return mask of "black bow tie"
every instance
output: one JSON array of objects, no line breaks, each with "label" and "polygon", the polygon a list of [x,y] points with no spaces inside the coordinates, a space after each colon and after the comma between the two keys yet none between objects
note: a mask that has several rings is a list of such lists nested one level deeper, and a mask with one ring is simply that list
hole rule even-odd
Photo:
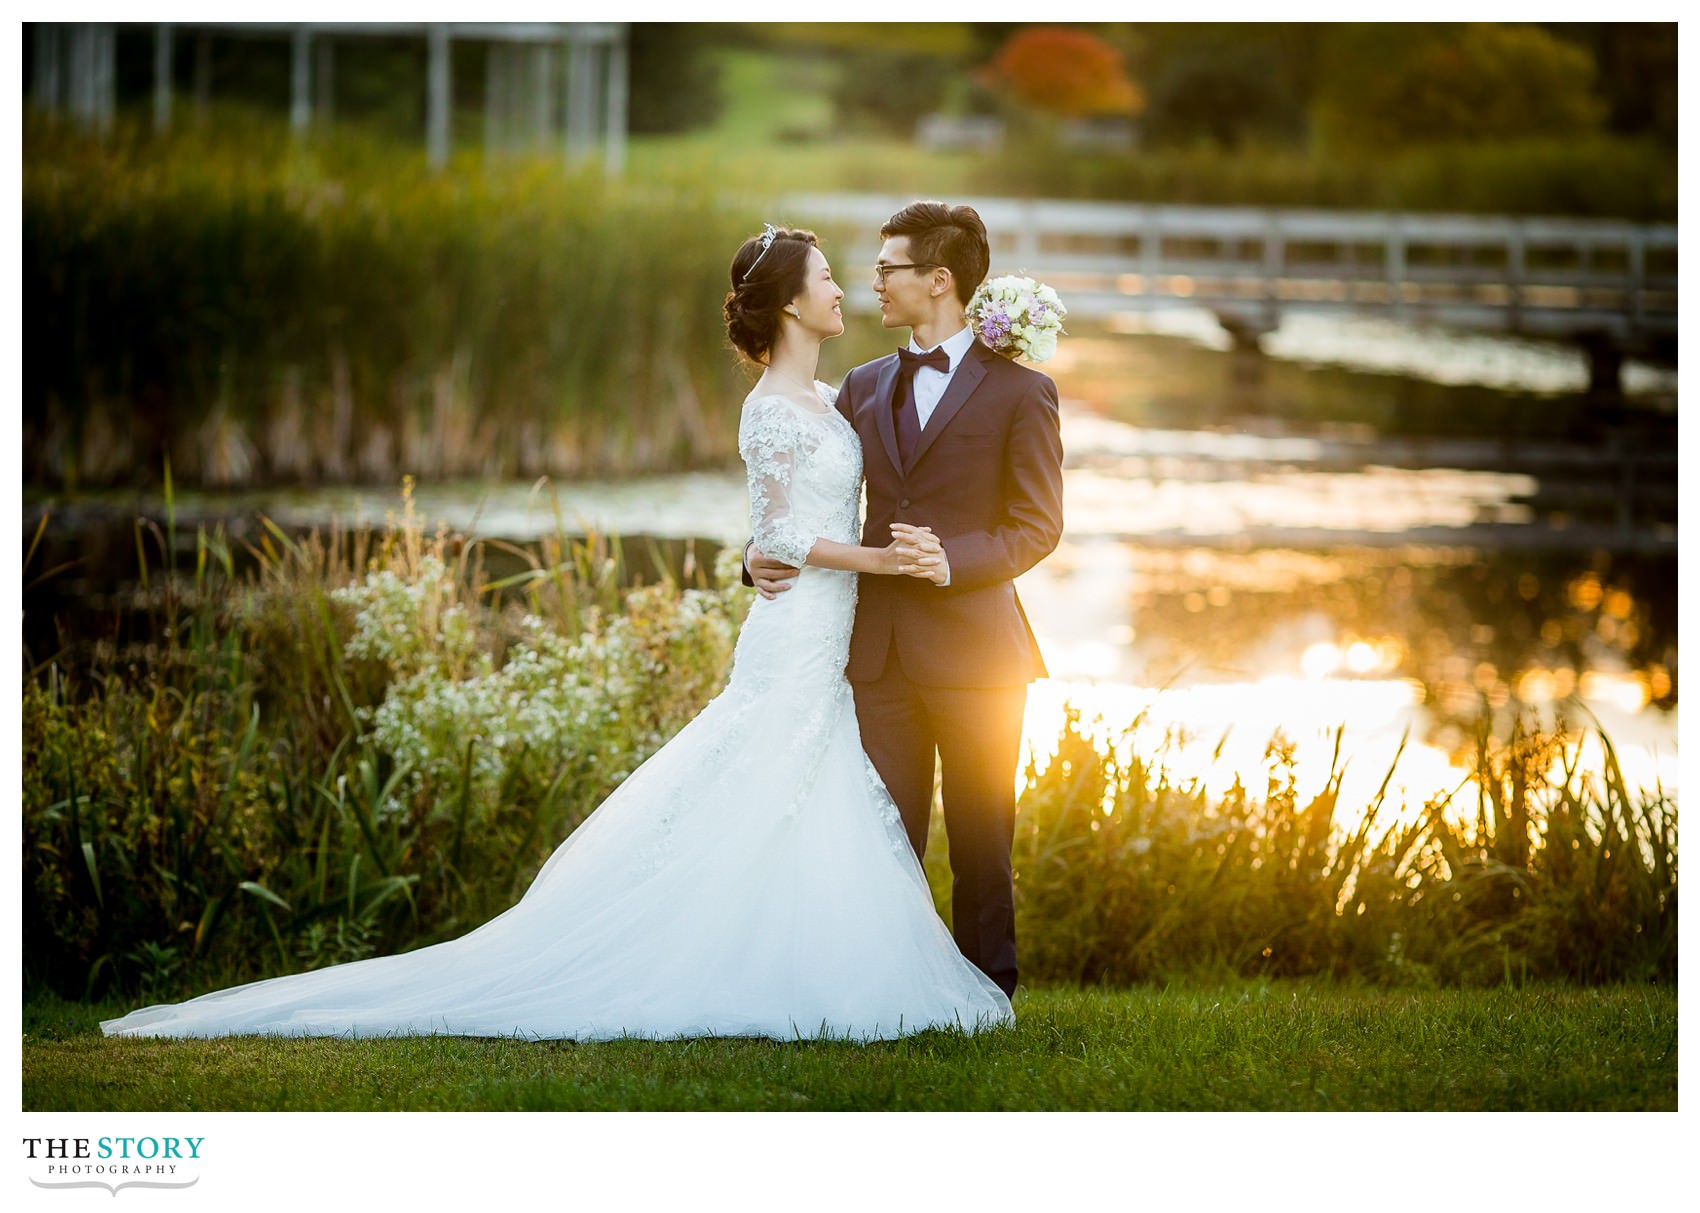
[{"label": "black bow tie", "polygon": [[900,370],[912,376],[921,366],[930,367],[942,373],[948,373],[950,369],[950,358],[940,346],[925,354],[917,354],[906,348],[897,350],[900,361]]}]

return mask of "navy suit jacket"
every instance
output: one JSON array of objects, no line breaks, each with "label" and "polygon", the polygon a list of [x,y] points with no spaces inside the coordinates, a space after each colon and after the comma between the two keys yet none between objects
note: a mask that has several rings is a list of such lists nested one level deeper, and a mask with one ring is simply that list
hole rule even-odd
[{"label": "navy suit jacket", "polygon": [[863,545],[885,547],[894,521],[929,526],[943,543],[952,576],[948,587],[906,576],[862,574],[846,676],[852,681],[872,681],[894,657],[910,681],[923,685],[980,688],[1018,686],[1047,675],[1046,668],[1012,582],[1055,549],[1062,533],[1062,456],[1056,386],[1048,376],[997,355],[976,340],[955,371],[906,468],[899,459],[893,404],[899,357],[894,353],[852,369],[844,380],[836,404],[861,436],[868,497]]}]

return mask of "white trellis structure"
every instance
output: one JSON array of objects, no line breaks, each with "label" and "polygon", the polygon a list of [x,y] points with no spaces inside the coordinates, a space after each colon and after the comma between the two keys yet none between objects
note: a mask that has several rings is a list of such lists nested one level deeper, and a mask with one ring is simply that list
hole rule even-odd
[{"label": "white trellis structure", "polygon": [[[560,140],[565,161],[573,165],[600,151],[607,173],[620,174],[625,162],[629,85],[627,26],[622,23],[370,23],[198,22],[154,25],[153,118],[156,130],[168,130],[173,116],[173,63],[179,38],[196,37],[195,96],[204,105],[211,87],[206,35],[289,40],[292,52],[290,122],[295,133],[305,136],[317,114],[329,117],[336,44],[361,37],[418,37],[427,44],[425,149],[431,166],[441,169],[450,157],[453,85],[452,44],[469,41],[485,46],[484,145],[487,153]],[[85,128],[104,130],[112,125],[116,92],[116,27],[109,23],[36,23],[33,30],[35,71],[32,101],[39,109],[65,113]]]}]

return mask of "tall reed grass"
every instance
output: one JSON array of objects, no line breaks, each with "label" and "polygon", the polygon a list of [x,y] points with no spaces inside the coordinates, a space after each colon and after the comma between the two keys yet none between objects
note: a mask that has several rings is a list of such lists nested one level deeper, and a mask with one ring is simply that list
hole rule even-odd
[{"label": "tall reed grass", "polygon": [[100,143],[36,121],[26,125],[23,191],[25,334],[25,479],[63,487],[130,481],[170,457],[182,480],[213,485],[275,480],[391,482],[404,470],[430,477],[640,472],[723,461],[735,448],[737,375],[719,311],[729,259],[753,222],[718,205],[712,189],[611,182],[592,169],[569,175],[554,158],[503,160],[431,176],[414,155],[351,135],[293,147],[275,125],[250,122],[156,140],[131,127]]},{"label": "tall reed grass", "polygon": [[[128,989],[161,996],[398,949],[460,934],[511,905],[569,830],[721,688],[747,597],[732,563],[637,587],[608,538],[572,539],[561,525],[533,549],[424,529],[405,488],[401,508],[381,529],[294,536],[267,522],[242,574],[222,530],[197,529],[190,568],[174,567],[176,518],[138,523],[144,574],[134,593],[153,624],[146,636],[41,659],[23,686],[25,972],[73,997]],[[1478,984],[1525,978],[1674,981],[1676,973],[1676,805],[1668,795],[1630,791],[1609,751],[1603,771],[1583,772],[1558,733],[1478,734],[1472,815],[1437,800],[1416,824],[1383,826],[1385,786],[1369,805],[1338,805],[1341,754],[1322,794],[1300,800],[1291,744],[1270,740],[1265,786],[1214,797],[1167,771],[1163,746],[1134,731],[1122,758],[1070,716],[1053,757],[1036,756],[1025,774],[1014,853],[1023,970],[1031,981],[1124,984],[1181,975],[1337,975],[1404,984]],[[948,870],[936,853],[928,861],[937,901],[948,908]],[[484,562],[499,548],[524,567],[493,578]]]},{"label": "tall reed grass", "polygon": [[[1162,742],[1143,741],[1140,719],[1132,722],[1129,760],[1095,742],[1071,712],[1054,758],[1028,767],[1014,850],[1024,972],[1036,980],[1118,985],[1181,976],[1337,976],[1415,985],[1475,985],[1543,977],[1581,982],[1675,981],[1677,958],[1676,803],[1662,791],[1630,792],[1605,736],[1606,769],[1582,771],[1575,735],[1514,725],[1510,739],[1495,739],[1485,717],[1475,736],[1472,776],[1459,793],[1430,801],[1415,824],[1382,824],[1393,768],[1369,804],[1340,806],[1340,733],[1325,788],[1307,801],[1297,795],[1295,746],[1278,735],[1269,742],[1261,797],[1240,784],[1216,801],[1166,769]],[[1453,796],[1475,797],[1475,821],[1464,825]]]},{"label": "tall reed grass", "polygon": [[30,116],[25,122],[23,171],[24,469],[27,482],[57,487],[131,483],[170,456],[183,480],[208,485],[285,481],[392,481],[403,471],[434,477],[644,472],[726,461],[734,451],[738,381],[719,318],[727,262],[761,208],[738,201],[792,189],[1083,197],[1173,203],[1509,212],[1673,219],[1675,160],[1659,146],[1618,139],[1422,147],[1385,160],[1352,160],[1278,148],[1073,152],[1054,139],[993,156],[930,153],[902,140],[794,144],[710,134],[635,148],[633,176],[612,184],[594,167],[567,174],[554,156],[484,159],[466,152],[442,175],[428,174],[419,151],[334,126],[298,143],[277,118],[227,111],[205,127],[186,126],[162,140],[131,116],[103,141]]}]

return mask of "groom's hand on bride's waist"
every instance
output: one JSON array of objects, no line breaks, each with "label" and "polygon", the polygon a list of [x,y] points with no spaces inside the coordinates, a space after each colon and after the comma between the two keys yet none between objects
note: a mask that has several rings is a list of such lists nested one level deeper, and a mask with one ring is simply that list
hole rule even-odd
[{"label": "groom's hand on bride's waist", "polygon": [[798,569],[761,553],[752,541],[745,548],[745,569],[751,583],[764,598],[771,599],[791,588],[791,581],[798,575]]}]

